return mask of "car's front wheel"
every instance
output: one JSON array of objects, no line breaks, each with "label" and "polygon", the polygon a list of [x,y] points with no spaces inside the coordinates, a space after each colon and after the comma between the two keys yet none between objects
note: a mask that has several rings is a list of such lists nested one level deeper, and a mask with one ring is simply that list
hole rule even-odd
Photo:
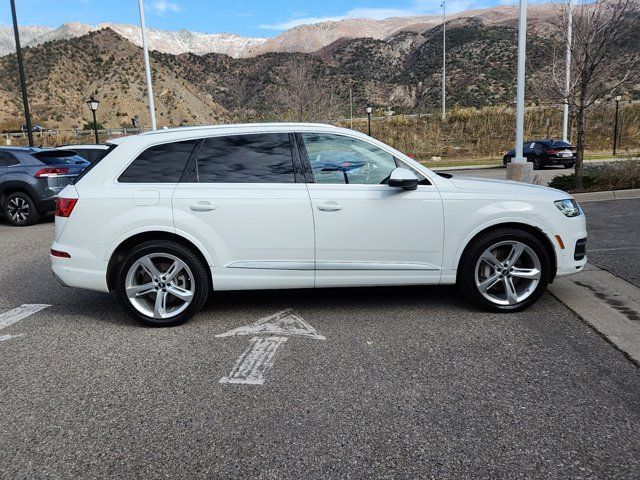
[{"label": "car's front wheel", "polygon": [[512,228],[501,228],[480,235],[470,243],[461,259],[458,272],[458,284],[468,297],[483,308],[495,311],[518,311],[526,308],[538,300],[545,290],[549,281],[551,270],[551,262],[545,248],[536,237],[525,231]]},{"label": "car's front wheel", "polygon": [[165,240],[158,240],[143,243],[129,252],[119,266],[116,278],[116,291],[119,302],[131,317],[147,325],[159,327],[176,326],[187,321],[198,312],[207,300],[210,288],[206,267],[194,252],[179,243]]},{"label": "car's front wheel", "polygon": [[15,226],[28,226],[37,223],[40,217],[34,202],[28,194],[23,192],[14,192],[7,196],[2,206],[5,217],[9,223]]}]

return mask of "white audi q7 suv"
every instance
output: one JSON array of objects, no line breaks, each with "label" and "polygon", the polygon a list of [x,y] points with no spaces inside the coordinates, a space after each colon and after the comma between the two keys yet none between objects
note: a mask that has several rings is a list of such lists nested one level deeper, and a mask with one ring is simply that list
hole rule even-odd
[{"label": "white audi q7 suv", "polygon": [[564,192],[535,185],[436,174],[395,149],[358,132],[327,125],[282,123],[193,127],[158,131],[112,140],[108,152],[59,195],[56,214],[56,232],[50,255],[55,276],[69,286],[108,292],[114,290],[124,309],[134,318],[154,327],[182,324],[200,310],[211,291],[395,285],[457,285],[479,306],[496,311],[519,311],[535,302],[555,277],[579,272],[586,263],[586,224],[584,214],[574,199]]}]

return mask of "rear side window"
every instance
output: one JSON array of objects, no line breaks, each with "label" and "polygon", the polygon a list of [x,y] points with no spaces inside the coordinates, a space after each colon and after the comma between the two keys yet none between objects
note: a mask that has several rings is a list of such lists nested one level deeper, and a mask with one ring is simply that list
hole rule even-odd
[{"label": "rear side window", "polygon": [[177,142],[159,145],[149,148],[140,154],[127,168],[117,180],[122,183],[176,183],[178,182],[195,147],[199,142],[199,140],[191,140],[187,141]]},{"label": "rear side window", "polygon": [[194,170],[189,178],[189,182],[211,183],[295,183],[292,151],[288,133],[271,133],[267,134],[233,135],[233,136],[207,138],[199,152]]},{"label": "rear side window", "polygon": [[16,165],[20,164],[19,163],[19,161],[12,155],[8,153],[0,151],[0,167],[6,167]]}]

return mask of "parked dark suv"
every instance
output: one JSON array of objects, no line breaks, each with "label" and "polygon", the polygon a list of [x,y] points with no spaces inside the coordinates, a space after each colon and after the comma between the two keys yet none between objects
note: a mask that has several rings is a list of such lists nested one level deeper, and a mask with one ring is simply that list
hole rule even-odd
[{"label": "parked dark suv", "polygon": [[41,215],[55,210],[55,201],[57,194],[77,176],[90,163],[76,155],[75,151],[19,147],[0,147],[0,209],[9,223],[18,226],[32,225],[38,221]]},{"label": "parked dark suv", "polygon": [[[575,148],[569,143],[564,141],[548,139],[546,140],[527,141],[523,145],[523,154],[527,159],[528,162],[532,162],[535,170],[539,169],[549,165],[561,165],[567,168],[572,168],[575,164]],[[505,167],[515,157],[515,150],[510,150],[503,158],[503,163]]]}]

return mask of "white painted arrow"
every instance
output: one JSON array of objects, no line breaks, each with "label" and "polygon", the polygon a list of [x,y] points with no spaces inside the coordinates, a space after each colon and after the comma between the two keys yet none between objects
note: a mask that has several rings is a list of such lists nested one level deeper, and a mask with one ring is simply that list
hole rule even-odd
[{"label": "white painted arrow", "polygon": [[248,347],[237,360],[230,374],[220,379],[219,383],[231,383],[259,385],[263,384],[265,375],[273,365],[273,358],[279,346],[286,342],[289,336],[298,336],[321,340],[327,340],[300,316],[294,313],[291,309],[287,309],[259,320],[251,325],[236,328],[224,333],[216,335],[216,337],[226,337],[244,335],[254,335],[265,334],[270,336],[265,337],[253,336]]}]

